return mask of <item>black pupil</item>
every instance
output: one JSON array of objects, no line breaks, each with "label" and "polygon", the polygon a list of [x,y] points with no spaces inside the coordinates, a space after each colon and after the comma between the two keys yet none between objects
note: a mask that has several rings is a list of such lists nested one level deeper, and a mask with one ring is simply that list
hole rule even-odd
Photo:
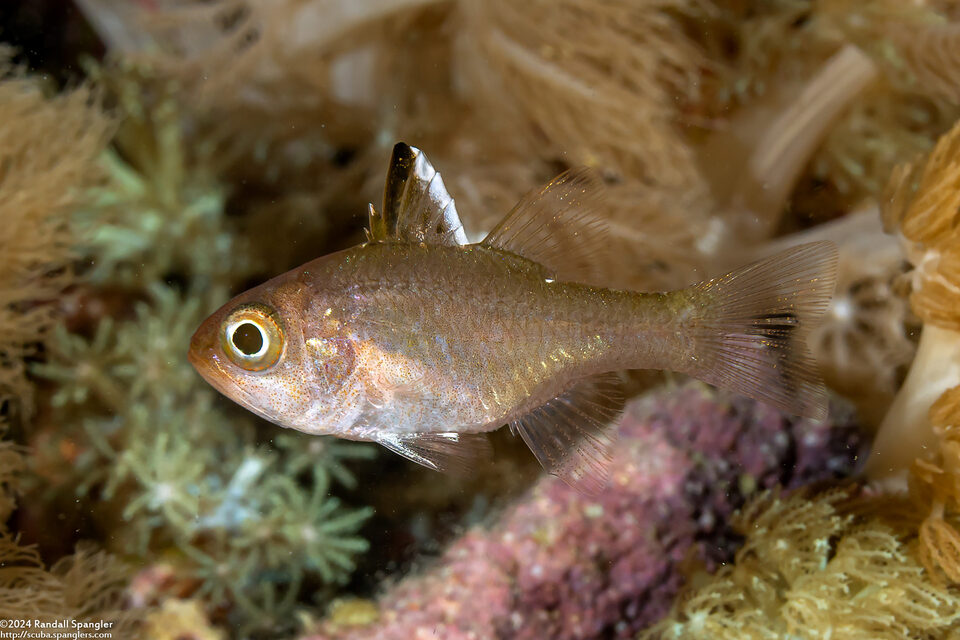
[{"label": "black pupil", "polygon": [[233,333],[232,341],[235,347],[242,353],[249,356],[257,353],[263,348],[263,335],[256,325],[246,322],[239,325]]}]

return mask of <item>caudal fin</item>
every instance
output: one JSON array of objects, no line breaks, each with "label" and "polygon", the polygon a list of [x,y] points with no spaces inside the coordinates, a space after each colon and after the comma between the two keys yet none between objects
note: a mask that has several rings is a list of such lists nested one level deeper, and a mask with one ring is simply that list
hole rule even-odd
[{"label": "caudal fin", "polygon": [[835,286],[837,251],[832,242],[815,242],[797,246],[771,257],[694,286],[701,311],[694,335],[698,362],[694,375],[705,381],[775,406],[787,412],[818,419],[826,418],[826,392],[805,342],[810,330],[828,307]]}]

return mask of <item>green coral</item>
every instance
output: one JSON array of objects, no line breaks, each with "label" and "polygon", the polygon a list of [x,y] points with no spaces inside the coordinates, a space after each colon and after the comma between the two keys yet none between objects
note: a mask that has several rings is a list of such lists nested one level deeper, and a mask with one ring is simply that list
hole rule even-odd
[{"label": "green coral", "polygon": [[373,448],[296,434],[275,435],[276,447],[263,439],[254,416],[236,409],[199,378],[185,359],[191,335],[201,321],[254,273],[246,243],[225,215],[225,190],[195,156],[185,152],[184,136],[173,93],[154,94],[150,101],[128,92],[130,82],[142,84],[144,78],[124,81],[124,71],[99,72],[102,82],[113,87],[125,116],[114,148],[102,158],[108,178],[93,194],[93,203],[78,213],[76,223],[88,269],[80,276],[89,291],[126,291],[129,301],[122,313],[101,317],[92,330],[72,332],[64,324],[56,328],[43,361],[32,366],[33,374],[56,383],[51,402],[58,410],[57,436],[77,450],[65,474],[40,474],[60,482],[44,490],[98,499],[98,511],[118,550],[145,564],[172,553],[179,557],[179,574],[200,584],[197,595],[211,607],[228,607],[231,623],[241,630],[286,628],[291,622],[304,580],[333,586],[346,580],[368,543],[356,534],[372,510],[346,506],[330,492],[333,484],[350,489],[357,484],[348,463],[371,457]]},{"label": "green coral", "polygon": [[34,374],[58,382],[58,387],[51,400],[53,406],[83,405],[95,398],[101,399],[110,406],[119,401],[122,393],[112,374],[115,366],[120,363],[119,354],[109,348],[114,338],[114,324],[112,318],[106,317],[99,324],[93,337],[89,339],[69,332],[64,325],[56,326],[48,345],[47,362],[35,363],[30,369]]},{"label": "green coral", "polygon": [[370,460],[375,456],[375,449],[366,444],[347,441],[331,437],[317,437],[306,439],[300,434],[290,433],[283,433],[274,438],[274,442],[283,455],[285,474],[295,478],[308,470],[312,475],[314,483],[318,485],[328,485],[334,481],[346,488],[353,489],[357,484],[356,479],[347,465],[349,461]]},{"label": "green coral", "polygon": [[78,211],[74,219],[79,235],[87,240],[83,248],[91,263],[84,277],[90,283],[142,287],[175,276],[187,276],[197,288],[226,287],[250,275],[255,267],[249,242],[232,227],[223,213],[229,190],[214,175],[211,149],[201,142],[188,145],[174,83],[157,79],[147,68],[128,66],[105,70],[91,65],[90,75],[112,91],[125,118],[112,146],[100,159],[107,179],[90,193],[91,205]]}]

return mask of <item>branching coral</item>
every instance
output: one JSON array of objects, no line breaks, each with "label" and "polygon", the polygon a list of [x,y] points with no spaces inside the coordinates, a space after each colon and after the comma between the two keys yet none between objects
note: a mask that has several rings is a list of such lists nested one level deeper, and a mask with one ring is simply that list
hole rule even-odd
[{"label": "branching coral", "polygon": [[280,433],[274,439],[275,444],[283,453],[282,457],[285,472],[294,478],[309,470],[317,486],[328,486],[334,481],[347,488],[356,488],[357,480],[346,464],[350,460],[371,460],[375,455],[375,450],[364,444],[351,442],[336,438],[310,438],[306,445],[303,438],[296,434]]},{"label": "branching coral", "polygon": [[178,571],[207,606],[229,609],[231,622],[240,630],[286,628],[305,579],[329,586],[345,580],[367,543],[355,534],[371,510],[345,507],[330,492],[331,478],[350,486],[354,481],[345,461],[370,456],[370,450],[345,445],[271,448],[259,438],[252,417],[238,412],[232,417],[219,397],[196,376],[185,357],[192,331],[228,292],[251,277],[256,254],[226,217],[224,191],[202,151],[185,145],[184,123],[169,85],[153,84],[153,76],[120,65],[97,71],[105,87],[111,87],[122,117],[115,146],[103,156],[107,178],[76,216],[77,252],[93,265],[78,278],[88,297],[109,289],[126,292],[126,305],[113,317],[95,318],[90,330],[58,327],[42,362],[35,363],[33,373],[56,383],[51,402],[59,408],[30,435],[39,453],[32,458],[36,491],[87,499],[98,527],[109,528],[113,547],[146,564],[171,553],[178,561]]},{"label": "branching coral", "polygon": [[[91,203],[77,213],[75,228],[84,243],[84,254],[92,258],[92,268],[84,274],[87,281],[99,285],[107,283],[131,287],[168,278],[189,275],[201,289],[226,286],[251,274],[252,248],[232,231],[224,216],[225,189],[211,174],[209,151],[202,145],[188,145],[173,83],[156,79],[146,70],[127,65],[107,70],[91,67],[94,77],[111,89],[124,118],[112,148],[103,154],[101,164],[108,180],[90,193]],[[201,243],[204,251],[194,250]],[[144,95],[150,86],[149,98]]]},{"label": "branching coral", "polygon": [[[314,574],[331,584],[343,579],[352,567],[352,557],[365,549],[365,542],[353,534],[370,513],[364,509],[345,509],[327,493],[329,476],[354,481],[340,459],[367,457],[369,452],[334,446],[327,456],[314,447],[316,470],[304,485],[295,479],[305,467],[302,443],[296,457],[288,447],[279,454],[257,446],[252,426],[244,419],[230,420],[215,403],[214,391],[201,387],[183,357],[191,332],[204,314],[196,300],[189,301],[168,288],[155,286],[151,303],[138,304],[133,321],[122,323],[97,347],[55,351],[56,358],[36,371],[55,379],[85,363],[72,357],[89,355],[86,365],[104,379],[84,393],[71,392],[65,397],[80,420],[61,432],[95,454],[77,457],[73,462],[82,479],[76,487],[84,492],[95,491],[119,509],[120,522],[108,521],[117,531],[115,543],[126,552],[146,560],[167,546],[181,549],[189,560],[180,571],[201,581],[202,594],[219,604],[238,604],[237,625],[270,625],[293,606],[303,577]],[[111,367],[96,368],[90,363],[110,360]],[[70,344],[82,339],[63,334]],[[230,572],[222,576],[219,568],[227,566]]]},{"label": "branching coral", "polygon": [[[207,541],[203,544],[181,544],[181,551],[196,564],[186,573],[201,580],[201,586],[196,595],[218,605],[237,605],[233,615],[235,624],[243,628],[284,629],[291,623],[276,619],[294,608],[304,578],[317,574],[329,586],[342,583],[353,567],[354,556],[366,550],[368,543],[355,535],[357,528],[370,514],[369,510],[344,510],[336,498],[329,498],[325,484],[306,491],[288,478],[269,469],[269,463],[252,457],[235,475],[215,510],[201,516],[196,522],[196,533]],[[251,474],[245,493],[237,484],[238,475]],[[255,482],[264,483],[263,495],[249,495]]]},{"label": "branching coral", "polygon": [[67,222],[72,211],[84,202],[84,194],[101,176],[94,160],[105,144],[110,123],[96,105],[93,94],[88,87],[81,87],[53,98],[45,97],[43,83],[11,69],[7,62],[10,52],[0,47],[0,219],[3,223],[0,227],[0,401],[17,402],[14,408],[28,415],[32,409],[32,387],[24,380],[24,358],[32,354],[53,325],[55,317],[52,301],[70,282],[73,236]]},{"label": "branching coral", "polygon": [[641,636],[644,640],[679,638],[753,639],[770,638],[850,638],[899,640],[907,637],[950,638],[960,617],[960,596],[953,590],[932,585],[902,535],[879,520],[861,520],[844,512],[843,505],[848,493],[836,491],[810,497],[800,493],[786,499],[765,495],[750,503],[734,522],[746,539],[733,564],[723,567],[676,603],[670,615]]}]

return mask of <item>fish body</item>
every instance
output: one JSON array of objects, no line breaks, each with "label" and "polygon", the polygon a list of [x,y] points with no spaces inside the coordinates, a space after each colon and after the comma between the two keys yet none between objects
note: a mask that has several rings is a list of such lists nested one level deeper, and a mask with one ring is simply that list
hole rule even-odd
[{"label": "fish body", "polygon": [[799,413],[823,415],[823,390],[801,343],[809,321],[824,308],[831,292],[835,251],[827,242],[805,245],[776,258],[681,291],[654,294],[615,290],[574,281],[578,274],[588,275],[592,253],[602,249],[601,230],[587,208],[598,187],[583,173],[565,175],[526,199],[481,243],[468,245],[439,176],[418,150],[398,144],[388,181],[383,215],[371,209],[371,242],[314,260],[241,295],[213,314],[196,332],[190,350],[191,362],[218,390],[274,423],[306,432],[377,442],[422,464],[438,469],[471,463],[487,449],[481,434],[508,424],[523,437],[546,468],[587,493],[601,489],[612,437],[610,425],[619,407],[616,379],[609,372],[640,368],[679,370]]}]

